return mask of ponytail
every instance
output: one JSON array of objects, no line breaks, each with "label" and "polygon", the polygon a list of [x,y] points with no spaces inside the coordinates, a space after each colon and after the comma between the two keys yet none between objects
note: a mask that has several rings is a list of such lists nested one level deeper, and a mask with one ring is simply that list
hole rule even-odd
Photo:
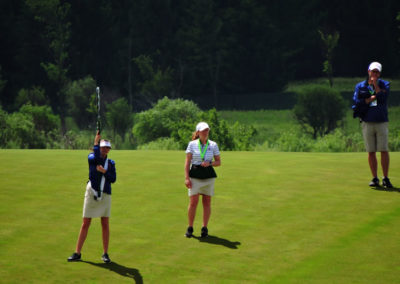
[{"label": "ponytail", "polygon": [[196,131],[192,133],[192,141],[198,139],[199,137],[198,131]]}]

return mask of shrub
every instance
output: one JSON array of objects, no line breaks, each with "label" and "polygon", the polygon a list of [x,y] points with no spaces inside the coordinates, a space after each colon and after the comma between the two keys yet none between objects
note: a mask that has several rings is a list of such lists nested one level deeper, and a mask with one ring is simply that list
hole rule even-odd
[{"label": "shrub", "polygon": [[67,85],[66,90],[66,98],[68,106],[68,114],[72,116],[80,129],[88,129],[95,120],[97,111],[96,112],[95,97],[95,91],[96,83],[91,76],[88,76],[83,79],[73,81]]},{"label": "shrub", "polygon": [[339,92],[333,88],[317,85],[309,85],[300,90],[297,97],[297,103],[293,109],[295,117],[303,127],[307,130],[311,129],[314,140],[319,136],[323,136],[333,131],[338,125],[343,118],[346,112],[346,106],[344,101]]},{"label": "shrub", "polygon": [[190,138],[193,125],[198,119],[198,115],[201,111],[196,104],[190,101],[181,99],[171,100],[165,97],[163,99],[159,100],[153,108],[137,114],[134,119],[134,126],[132,132],[135,139],[137,140],[138,144],[144,144],[162,137],[173,137],[178,141],[176,138],[180,139],[183,135],[187,135],[186,140]]},{"label": "shrub", "polygon": [[304,134],[297,133],[293,131],[284,131],[276,142],[275,148],[280,151],[293,152],[307,152],[311,151],[313,142],[311,138],[310,138]]},{"label": "shrub", "polygon": [[[134,125],[132,132],[135,139],[139,145],[146,144],[152,141],[155,141],[161,138],[171,138],[178,144],[180,149],[185,149],[192,136],[195,129],[195,125],[200,121],[204,121],[208,123],[210,127],[210,139],[217,142],[221,150],[246,150],[250,149],[251,142],[256,132],[253,127],[245,127],[237,124],[230,128],[226,121],[221,119],[215,109],[202,112],[194,102],[180,99],[172,100],[165,97],[161,100],[151,109],[140,113],[135,116]],[[153,143],[151,147],[156,147],[157,143]]]},{"label": "shrub", "polygon": [[36,135],[33,121],[31,116],[19,112],[15,112],[8,115],[6,121],[7,129],[5,135],[6,139],[5,144],[5,148],[45,148],[46,144],[45,137],[42,135]]},{"label": "shrub", "polygon": [[107,123],[111,128],[113,132],[113,138],[115,141],[116,133],[123,138],[128,128],[132,127],[132,114],[130,106],[125,98],[120,98],[111,103],[107,105],[107,110],[106,115],[107,119]]},{"label": "shrub", "polygon": [[149,142],[149,143],[138,146],[138,149],[141,150],[181,150],[181,146],[179,142],[176,141],[172,138],[158,138],[157,140]]}]

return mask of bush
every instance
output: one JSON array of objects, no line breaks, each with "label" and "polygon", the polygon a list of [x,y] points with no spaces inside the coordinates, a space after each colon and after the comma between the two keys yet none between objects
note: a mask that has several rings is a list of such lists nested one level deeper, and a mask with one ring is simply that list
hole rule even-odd
[{"label": "bush", "polygon": [[68,114],[73,117],[80,129],[88,129],[92,125],[96,118],[96,112],[97,114],[95,99],[95,91],[96,83],[91,76],[88,76],[83,79],[73,81],[67,85],[66,90],[66,98],[68,106]]},{"label": "bush", "polygon": [[45,136],[41,135],[36,135],[33,121],[31,116],[19,112],[15,112],[8,115],[6,121],[7,129],[5,135],[6,139],[5,144],[5,148],[23,148],[21,149],[30,148],[45,148],[46,144]]},{"label": "bush", "polygon": [[106,115],[107,119],[107,123],[111,128],[113,132],[113,138],[115,141],[116,134],[123,138],[128,128],[132,127],[132,114],[130,106],[125,98],[120,98],[111,103],[107,105],[107,110]]},{"label": "bush", "polygon": [[334,131],[334,132],[319,138],[315,142],[312,147],[312,151],[315,152],[347,152],[346,142],[346,138],[343,134],[343,132],[339,129],[338,129]]},{"label": "bush", "polygon": [[283,132],[279,139],[277,140],[275,146],[273,147],[280,151],[291,152],[310,152],[312,148],[312,146],[311,145],[315,142],[310,138],[304,134],[297,133],[293,131],[285,131],[287,132]]},{"label": "bush", "polygon": [[89,131],[83,131],[75,132],[70,130],[65,133],[62,139],[61,148],[70,149],[89,149],[94,146],[93,145],[94,135],[89,135],[87,132]]},{"label": "bush", "polygon": [[46,135],[50,132],[59,130],[60,120],[59,116],[53,114],[52,109],[48,106],[33,106],[28,104],[23,106],[19,109],[21,113],[31,116],[34,124],[35,129],[40,132],[43,131]]},{"label": "bush", "polygon": [[[195,129],[196,124],[200,121],[204,121],[208,123],[210,127],[210,139],[217,142],[221,150],[247,150],[251,148],[251,142],[256,132],[253,127],[244,127],[237,123],[233,127],[229,127],[226,121],[221,119],[215,109],[202,112],[197,105],[190,101],[179,99],[171,100],[166,97],[161,100],[151,109],[140,113],[135,116],[134,125],[132,132],[135,139],[139,145],[147,144],[152,141],[164,141],[157,139],[164,138],[172,138],[175,142],[179,144],[179,149],[186,149],[187,145],[190,140]],[[158,142],[150,145],[155,148]]]},{"label": "bush", "polygon": [[135,139],[137,140],[138,144],[144,144],[162,137],[174,137],[178,142],[186,134],[186,140],[191,137],[191,131],[193,131],[193,126],[198,120],[198,116],[201,111],[196,104],[190,101],[181,99],[171,100],[165,97],[163,99],[159,100],[153,108],[137,114],[134,119],[134,126],[132,132]]},{"label": "bush", "polygon": [[149,143],[138,146],[138,149],[141,150],[180,150],[182,149],[180,143],[176,141],[172,138],[159,138],[159,139],[149,142]]},{"label": "bush", "polygon": [[343,98],[337,90],[328,87],[317,85],[309,85],[300,90],[297,97],[297,103],[294,108],[293,111],[296,118],[299,122],[306,130],[306,131],[310,129],[314,139],[315,139],[319,136],[323,136],[333,131],[338,125],[343,118],[346,112],[346,105]]}]

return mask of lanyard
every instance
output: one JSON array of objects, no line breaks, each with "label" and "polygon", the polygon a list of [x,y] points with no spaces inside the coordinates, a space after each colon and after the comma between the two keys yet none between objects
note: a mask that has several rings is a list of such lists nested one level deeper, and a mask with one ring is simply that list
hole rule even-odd
[{"label": "lanyard", "polygon": [[371,95],[372,95],[376,92],[375,91],[371,85],[370,86],[369,84],[368,89]]},{"label": "lanyard", "polygon": [[201,143],[199,138],[198,140],[198,148],[199,146],[200,155],[202,159],[203,162],[204,160],[204,159],[209,143],[208,139],[204,149],[203,151],[202,148]]}]

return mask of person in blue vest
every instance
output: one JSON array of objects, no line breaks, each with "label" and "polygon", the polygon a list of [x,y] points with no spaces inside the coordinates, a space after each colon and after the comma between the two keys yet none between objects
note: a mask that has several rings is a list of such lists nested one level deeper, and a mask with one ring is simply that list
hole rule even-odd
[{"label": "person in blue vest", "polygon": [[111,209],[111,183],[116,182],[116,173],[115,162],[107,157],[111,149],[111,143],[107,140],[101,140],[101,135],[97,133],[94,140],[93,152],[88,155],[89,171],[89,180],[87,184],[86,189],[83,210],[83,221],[76,246],[76,250],[68,259],[68,261],[77,261],[81,259],[81,250],[86,239],[92,218],[100,217],[102,228],[103,250],[102,260],[107,264],[111,261],[108,254],[109,236],[109,220]]},{"label": "person in blue vest", "polygon": [[185,236],[189,238],[193,236],[193,225],[200,194],[202,195],[203,213],[203,225],[201,229],[201,237],[208,237],[208,224],[211,213],[211,198],[214,194],[214,188],[215,180],[217,176],[213,168],[221,165],[220,152],[217,143],[208,139],[210,128],[207,123],[203,122],[197,123],[196,130],[192,136],[192,140],[188,145],[186,152],[185,169],[185,184],[188,189],[189,200],[188,213],[188,227]]},{"label": "person in blue vest", "polygon": [[380,79],[382,69],[382,65],[378,62],[371,62],[368,68],[368,76],[366,80],[361,82],[356,85],[353,100],[354,102],[353,109],[355,109],[354,116],[359,117],[362,124],[362,131],[366,149],[368,153],[368,161],[372,176],[373,177],[369,185],[376,188],[380,183],[377,172],[378,168],[378,164],[376,152],[381,152],[381,163],[383,175],[382,185],[387,188],[393,187],[388,176],[389,172],[389,161],[388,136],[388,107],[387,103],[390,87],[390,82]]}]

